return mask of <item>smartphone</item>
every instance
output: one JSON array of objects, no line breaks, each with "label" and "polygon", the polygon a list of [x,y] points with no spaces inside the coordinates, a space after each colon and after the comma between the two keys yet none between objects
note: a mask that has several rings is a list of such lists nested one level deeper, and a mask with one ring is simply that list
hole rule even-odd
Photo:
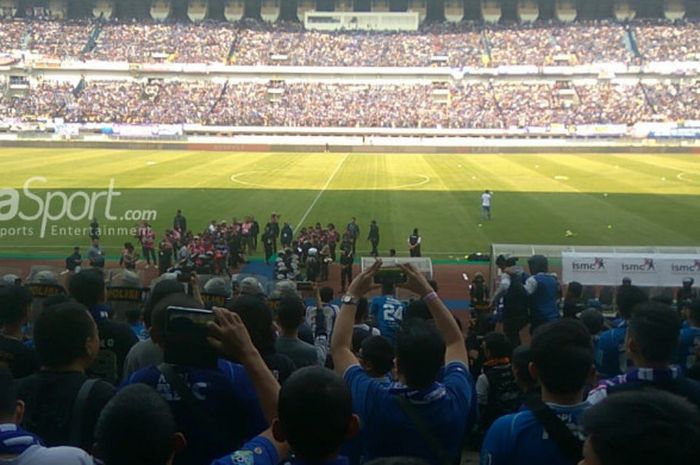
[{"label": "smartphone", "polygon": [[296,289],[299,291],[311,291],[314,289],[313,284],[312,282],[308,281],[301,281],[296,283]]},{"label": "smartphone", "polygon": [[207,339],[209,334],[208,323],[215,320],[215,313],[211,310],[175,306],[171,306],[166,309],[165,341],[166,339],[165,361],[173,364],[203,367],[216,367],[218,355],[216,351],[209,343]]},{"label": "smartphone", "polygon": [[388,267],[386,268],[381,268],[375,273],[374,278],[374,284],[402,284],[407,282],[407,276],[401,268],[395,267]]}]

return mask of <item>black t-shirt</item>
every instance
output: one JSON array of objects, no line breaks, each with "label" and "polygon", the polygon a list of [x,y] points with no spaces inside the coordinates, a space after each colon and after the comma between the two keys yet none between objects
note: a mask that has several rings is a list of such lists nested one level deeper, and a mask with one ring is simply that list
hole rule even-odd
[{"label": "black t-shirt", "polygon": [[270,370],[277,379],[280,384],[283,384],[297,368],[291,358],[286,355],[278,353],[264,356],[264,361]]},{"label": "black t-shirt", "polygon": [[46,446],[70,445],[80,447],[89,452],[94,441],[93,434],[97,420],[102,409],[115,393],[115,388],[110,384],[104,381],[99,381],[93,386],[85,403],[82,432],[80,444],[70,444],[70,437],[73,407],[80,388],[88,378],[85,374],[77,372],[53,372],[47,371],[37,373],[17,381],[18,397],[25,402],[26,408],[23,424],[24,428],[42,438]]},{"label": "black t-shirt", "polygon": [[27,346],[19,340],[0,335],[0,367],[9,369],[14,378],[20,378],[28,376],[38,371],[39,366],[35,351]]},{"label": "black t-shirt", "polygon": [[125,323],[104,319],[97,322],[97,325],[100,338],[100,350],[97,361],[90,367],[89,372],[92,376],[98,377],[115,384],[119,381],[123,372],[123,367],[126,356],[133,345],[137,343],[138,339],[130,327]]}]

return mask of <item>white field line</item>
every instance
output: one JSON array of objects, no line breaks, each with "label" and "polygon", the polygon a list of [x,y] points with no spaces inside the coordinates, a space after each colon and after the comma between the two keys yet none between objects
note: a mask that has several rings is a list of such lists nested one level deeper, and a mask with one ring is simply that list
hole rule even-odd
[{"label": "white field line", "polygon": [[304,223],[304,222],[318,201],[326,190],[341,168],[350,154],[348,152],[340,162],[335,169],[331,174],[324,185],[318,193],[314,199],[300,219],[295,227],[293,232],[296,234],[300,229]]}]

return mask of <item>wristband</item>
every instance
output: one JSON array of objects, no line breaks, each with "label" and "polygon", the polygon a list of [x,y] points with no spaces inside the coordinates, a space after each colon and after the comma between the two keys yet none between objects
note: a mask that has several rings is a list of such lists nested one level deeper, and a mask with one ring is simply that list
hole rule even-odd
[{"label": "wristband", "polygon": [[429,303],[439,298],[436,292],[434,291],[432,291],[422,297],[422,299],[425,303]]}]

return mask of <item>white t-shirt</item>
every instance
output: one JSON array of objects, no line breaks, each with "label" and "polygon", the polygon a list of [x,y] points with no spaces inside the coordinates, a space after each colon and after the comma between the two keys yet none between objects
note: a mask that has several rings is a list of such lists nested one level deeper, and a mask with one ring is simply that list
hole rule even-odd
[{"label": "white t-shirt", "polygon": [[481,197],[482,201],[482,207],[489,207],[491,206],[491,202],[492,194],[490,193],[483,193]]},{"label": "white t-shirt", "polygon": [[25,450],[22,454],[14,458],[0,459],[0,465],[94,465],[96,462],[86,453],[83,450],[72,447],[56,447],[48,448],[38,445],[34,445]]}]

